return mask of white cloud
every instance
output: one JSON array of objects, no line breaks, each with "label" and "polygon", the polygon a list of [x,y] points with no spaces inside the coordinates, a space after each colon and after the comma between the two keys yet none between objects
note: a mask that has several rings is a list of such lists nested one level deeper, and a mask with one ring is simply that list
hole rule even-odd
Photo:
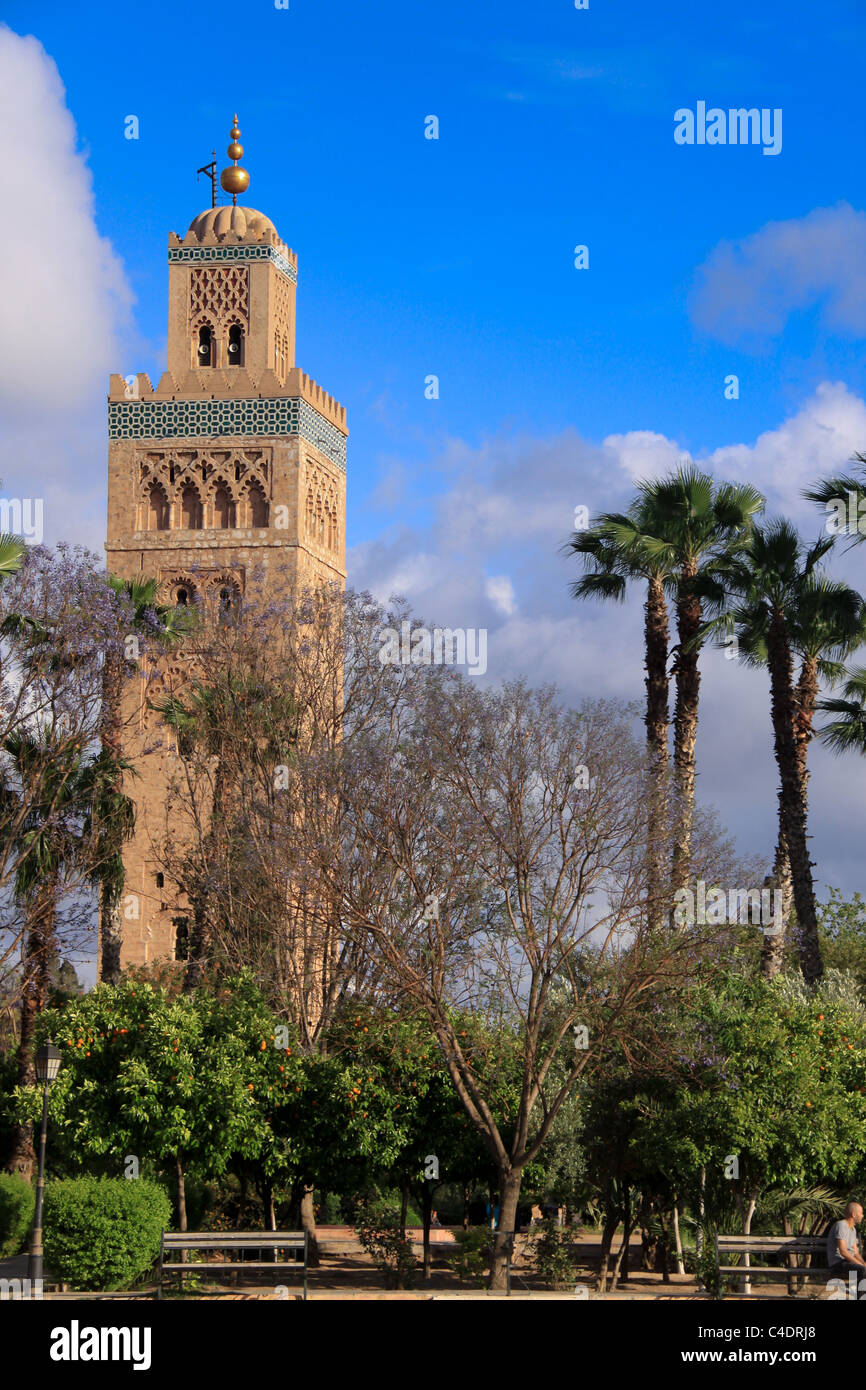
[{"label": "white cloud", "polygon": [[512,617],[516,613],[515,590],[509,577],[505,575],[490,576],[486,581],[485,592],[496,610],[504,617]]},{"label": "white cloud", "polygon": [[0,24],[0,126],[6,134],[5,177],[9,192],[3,216],[3,251],[0,260],[0,301],[3,305],[5,330],[0,337],[0,473],[4,495],[44,499],[45,542],[74,538],[101,554],[105,531],[106,436],[104,400],[110,372],[128,359],[123,345],[130,328],[131,295],[119,257],[96,227],[91,173],[77,147],[77,135],[58,70],[35,37],[22,37]]},{"label": "white cloud", "polygon": [[843,334],[862,335],[866,330],[866,214],[843,202],[833,207],[815,209],[802,218],[770,223],[739,242],[721,242],[698,270],[690,304],[691,317],[699,329],[729,344],[746,343],[782,333],[792,312],[820,305],[824,327]]},{"label": "white cloud", "polygon": [[752,481],[767,493],[770,503],[807,527],[807,519],[812,518],[816,530],[821,524],[820,511],[801,498],[801,490],[823,475],[843,469],[855,451],[866,450],[866,403],[840,382],[823,382],[797,412],[776,428],[765,432],[752,444],[738,444],[717,448],[705,461],[715,474],[737,481]]},{"label": "white cloud", "polygon": [[[555,682],[568,700],[613,696],[641,704],[644,696],[642,589],[636,585],[624,605],[572,601],[567,586],[582,571],[563,551],[576,503],[584,503],[592,513],[626,507],[637,479],[665,473],[685,456],[677,442],[650,430],[608,436],[600,448],[569,431],[551,439],[490,439],[477,449],[451,439],[438,462],[444,490],[431,504],[429,525],[388,532],[349,553],[349,583],[384,597],[401,592],[425,622],[488,629],[488,680],[498,682],[521,674],[534,684]],[[766,676],[726,660],[723,653],[708,649],[702,656],[702,711],[698,745],[699,795],[715,805],[742,847],[770,858],[776,839],[776,780]],[[845,466],[855,448],[866,448],[866,403],[840,383],[826,382],[780,425],[753,440],[724,446],[695,461],[719,477],[750,480],[768,494],[770,512],[790,511],[807,537],[822,529],[821,511],[799,498],[800,488],[824,473]],[[815,748],[811,789],[815,856],[823,881],[856,888],[861,857],[857,825],[866,810],[866,763],[845,767]],[[834,561],[834,571],[861,587],[862,555],[853,552]]]},{"label": "white cloud", "polygon": [[689,461],[689,455],[680,449],[676,443],[665,436],[652,431],[643,430],[611,435],[605,438],[603,446],[615,463],[635,481],[655,477],[670,471],[680,463]]},{"label": "white cloud", "polygon": [[121,359],[117,330],[132,301],[120,260],[95,226],[92,178],[77,145],[75,125],[65,103],[65,92],[56,66],[35,38],[19,36],[0,24],[0,127],[6,134],[4,160],[8,199],[3,219],[3,254],[0,258],[0,295],[7,327],[0,337],[0,403],[6,412],[38,408],[40,414],[74,407],[99,384],[105,390],[105,378]]}]

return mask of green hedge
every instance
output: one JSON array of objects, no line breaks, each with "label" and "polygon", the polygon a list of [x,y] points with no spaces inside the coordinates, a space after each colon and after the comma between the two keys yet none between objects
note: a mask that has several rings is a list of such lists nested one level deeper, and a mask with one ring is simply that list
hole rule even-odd
[{"label": "green hedge", "polygon": [[46,1184],[43,1223],[44,1262],[58,1280],[82,1291],[126,1289],[151,1270],[159,1255],[161,1232],[170,1225],[171,1203],[164,1189],[151,1181],[84,1177]]},{"label": "green hedge", "polygon": [[30,1182],[18,1175],[0,1174],[0,1260],[16,1256],[23,1248],[32,1223],[35,1205],[35,1192]]}]

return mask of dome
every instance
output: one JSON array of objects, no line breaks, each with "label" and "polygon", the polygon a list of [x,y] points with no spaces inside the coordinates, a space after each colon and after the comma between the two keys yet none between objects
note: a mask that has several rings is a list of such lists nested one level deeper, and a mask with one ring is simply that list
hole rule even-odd
[{"label": "dome", "polygon": [[276,234],[276,229],[270,219],[260,212],[252,208],[232,205],[210,208],[197,215],[190,225],[189,232],[194,233],[199,242],[213,238],[220,240],[230,233],[245,240],[267,240],[269,232]]}]

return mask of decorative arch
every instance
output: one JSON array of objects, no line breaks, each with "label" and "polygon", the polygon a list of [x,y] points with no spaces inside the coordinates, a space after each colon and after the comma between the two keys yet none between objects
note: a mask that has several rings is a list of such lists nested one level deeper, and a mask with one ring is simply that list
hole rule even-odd
[{"label": "decorative arch", "polygon": [[159,481],[153,481],[146,493],[146,530],[151,531],[164,531],[169,529],[169,520],[170,512],[168,499],[165,489]]},{"label": "decorative arch", "polygon": [[234,529],[237,525],[236,504],[231,491],[227,483],[220,478],[213,489],[212,498],[213,529]]},{"label": "decorative arch", "polygon": [[269,506],[264,489],[258,481],[252,481],[248,487],[246,496],[248,520],[249,526],[253,528],[267,528],[269,524]]},{"label": "decorative arch", "polygon": [[201,497],[197,486],[191,482],[186,482],[180,494],[180,529],[201,530],[203,526],[203,509]]},{"label": "decorative arch", "polygon": [[215,322],[209,315],[201,315],[193,322],[191,336],[192,364],[193,368],[212,367],[216,365],[216,351],[217,331]]},{"label": "decorative arch", "polygon": [[242,595],[240,583],[234,574],[223,572],[212,575],[208,585],[208,596],[220,625],[228,625],[237,621],[240,615]]}]

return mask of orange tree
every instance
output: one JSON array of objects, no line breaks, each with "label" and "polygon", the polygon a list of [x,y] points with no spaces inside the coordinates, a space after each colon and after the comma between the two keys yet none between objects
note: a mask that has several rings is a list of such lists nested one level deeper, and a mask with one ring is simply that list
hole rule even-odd
[{"label": "orange tree", "polygon": [[[116,986],[104,985],[40,1016],[40,1036],[52,1036],[63,1052],[63,1065],[49,1095],[53,1154],[66,1166],[116,1174],[164,1171],[170,1164],[177,1176],[180,1226],[185,1228],[185,1174],[191,1170],[202,1176],[221,1175],[235,1159],[256,1164],[267,1177],[292,1169],[291,1132],[274,1122],[303,1084],[302,1070],[292,1050],[277,1048],[276,1022],[248,977],[241,975],[215,995],[200,991],[193,997],[170,998],[164,989],[128,980]],[[40,1100],[34,1088],[20,1088],[17,1098],[21,1114],[34,1117]]]},{"label": "orange tree", "polygon": [[[785,1201],[785,1192],[821,1185],[846,1190],[866,1174],[866,1021],[862,1012],[822,997],[802,995],[783,978],[771,983],[735,971],[691,989],[670,1022],[680,1038],[677,1065],[663,1078],[629,1074],[591,1086],[586,1109],[587,1134],[603,1134],[605,1117],[618,1116],[623,1139],[617,1172],[628,1173],[635,1188],[664,1186],[690,1195],[693,1207],[704,1206],[710,1225],[729,1224],[736,1214],[745,1235],[772,1190]],[[589,1146],[599,1183],[613,1168],[613,1147],[608,1141]]]}]

